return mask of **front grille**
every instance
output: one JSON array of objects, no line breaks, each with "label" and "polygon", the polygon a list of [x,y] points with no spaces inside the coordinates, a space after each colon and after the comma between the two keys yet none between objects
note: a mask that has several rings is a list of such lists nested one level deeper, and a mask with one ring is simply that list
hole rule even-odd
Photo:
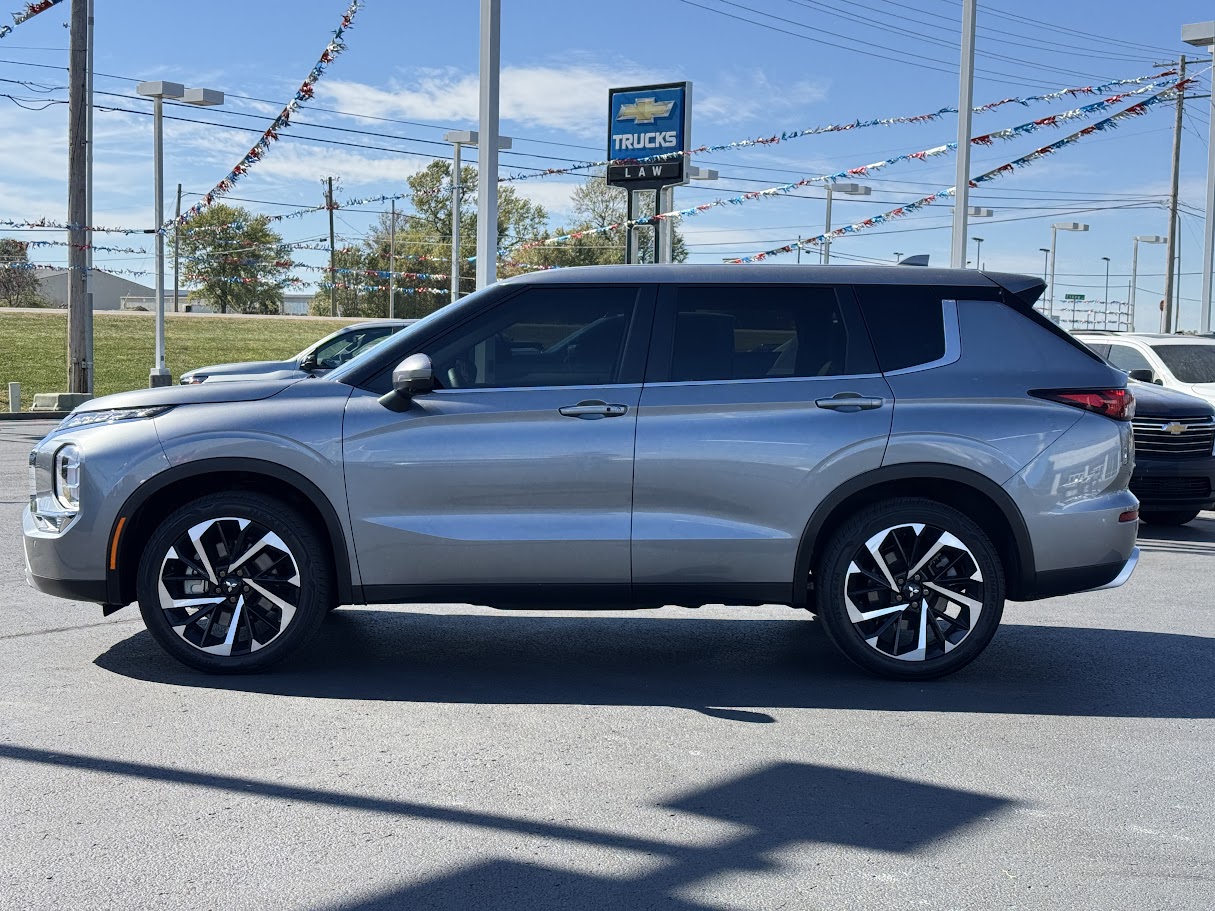
[{"label": "front grille", "polygon": [[1132,422],[1136,453],[1137,457],[1196,457],[1212,455],[1215,444],[1215,419],[1209,416],[1172,418],[1162,418],[1140,415],[1134,418]]},{"label": "front grille", "polygon": [[1209,497],[1211,492],[1210,482],[1208,478],[1200,477],[1145,477],[1133,479],[1132,492],[1142,499],[1156,500],[1173,498],[1198,499]]}]

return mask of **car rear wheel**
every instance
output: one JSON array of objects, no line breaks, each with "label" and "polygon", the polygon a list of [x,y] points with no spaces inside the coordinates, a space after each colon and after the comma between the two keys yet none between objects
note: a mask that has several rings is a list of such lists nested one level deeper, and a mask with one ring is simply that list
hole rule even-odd
[{"label": "car rear wheel", "polygon": [[205,496],[174,511],[154,531],[142,555],[136,584],[140,609],[150,633],[174,658],[196,669],[211,672],[246,672],[268,667],[302,646],[315,632],[334,600],[329,558],[319,535],[302,515],[277,500],[260,494],[237,492]]},{"label": "car rear wheel", "polygon": [[1170,526],[1177,526],[1186,524],[1196,518],[1199,514],[1200,510],[1145,510],[1141,509],[1140,514],[1142,521],[1148,524]]},{"label": "car rear wheel", "polygon": [[976,658],[993,638],[1002,614],[1005,592],[1002,567],[991,540],[977,524],[957,510],[932,500],[900,498],[869,506],[843,523],[828,542],[815,574],[817,612],[831,641],[850,659],[868,672],[893,679],[924,680],[952,674]]}]

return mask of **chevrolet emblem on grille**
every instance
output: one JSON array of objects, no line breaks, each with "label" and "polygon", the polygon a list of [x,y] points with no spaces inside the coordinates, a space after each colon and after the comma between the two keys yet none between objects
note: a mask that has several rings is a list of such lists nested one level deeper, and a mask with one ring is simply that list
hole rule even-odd
[{"label": "chevrolet emblem on grille", "polygon": [[1171,422],[1166,424],[1161,425],[1160,429],[1173,435],[1179,435],[1185,432],[1188,426],[1179,422]]}]

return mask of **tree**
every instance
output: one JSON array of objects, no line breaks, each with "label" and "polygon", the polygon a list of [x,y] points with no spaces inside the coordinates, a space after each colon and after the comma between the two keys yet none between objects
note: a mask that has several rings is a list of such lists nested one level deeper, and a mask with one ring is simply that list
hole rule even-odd
[{"label": "tree", "polygon": [[[435,161],[408,179],[409,198],[398,213],[395,231],[396,272],[412,274],[398,277],[395,283],[398,292],[394,314],[399,317],[420,317],[449,302],[452,215],[451,198],[451,162]],[[343,316],[387,317],[388,308],[387,277],[374,274],[388,271],[390,262],[391,216],[384,214],[359,248],[338,252],[338,267],[358,270],[337,275],[339,311]],[[548,217],[543,208],[518,195],[512,186],[499,186],[498,245],[508,263],[499,269],[502,275],[513,274],[509,264],[514,250],[528,241],[543,237]],[[475,289],[475,263],[468,260],[475,254],[477,169],[465,165],[461,170],[463,192],[460,207],[461,247],[460,282],[462,294]],[[329,313],[329,289],[324,286],[312,300],[311,313]]]},{"label": "tree", "polygon": [[208,208],[181,227],[180,249],[185,283],[194,286],[189,297],[203,300],[223,313],[231,312],[268,314],[281,312],[283,288],[287,285],[286,275],[290,267],[290,248],[283,245],[281,236],[269,228],[266,216],[254,216],[244,208],[219,204]]},{"label": "tree", "polygon": [[[625,222],[627,218],[627,190],[607,184],[602,175],[591,176],[572,193],[571,202],[576,221],[571,225],[557,229],[553,237],[586,232],[584,236],[559,243],[529,248],[524,255],[529,263],[544,266],[570,266],[623,263],[625,258],[626,233],[624,229],[604,230],[607,226]],[[654,262],[653,229],[643,226],[639,228],[639,262],[648,263]],[[672,249],[674,262],[684,262],[689,254],[681,233],[676,227],[673,237]],[[645,218],[654,214],[653,193],[643,193],[637,218]]]},{"label": "tree", "polygon": [[41,294],[39,282],[35,270],[29,267],[28,252],[28,245],[20,240],[8,238],[0,238],[0,305],[12,307],[39,307],[46,306],[46,301]]}]

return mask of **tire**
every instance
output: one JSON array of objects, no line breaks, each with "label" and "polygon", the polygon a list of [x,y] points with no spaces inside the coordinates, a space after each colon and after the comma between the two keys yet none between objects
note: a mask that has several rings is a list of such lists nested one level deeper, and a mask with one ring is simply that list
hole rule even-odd
[{"label": "tire", "polygon": [[1183,525],[1193,520],[1199,515],[1200,510],[1140,510],[1140,519],[1147,524],[1169,526],[1178,526]]},{"label": "tire", "polygon": [[142,554],[138,570],[137,592],[140,609],[149,632],[170,655],[192,668],[213,673],[238,673],[265,669],[302,647],[315,633],[336,598],[328,549],[314,527],[294,509],[268,496],[244,491],[207,495],[180,508],[167,517],[153,533]]},{"label": "tire", "polygon": [[998,628],[1005,600],[1004,574],[999,557],[987,534],[973,521],[957,510],[928,499],[898,498],[867,507],[845,521],[829,539],[815,571],[816,611],[831,641],[847,657],[869,673],[898,680],[928,680],[954,673],[975,659],[985,649]]}]

